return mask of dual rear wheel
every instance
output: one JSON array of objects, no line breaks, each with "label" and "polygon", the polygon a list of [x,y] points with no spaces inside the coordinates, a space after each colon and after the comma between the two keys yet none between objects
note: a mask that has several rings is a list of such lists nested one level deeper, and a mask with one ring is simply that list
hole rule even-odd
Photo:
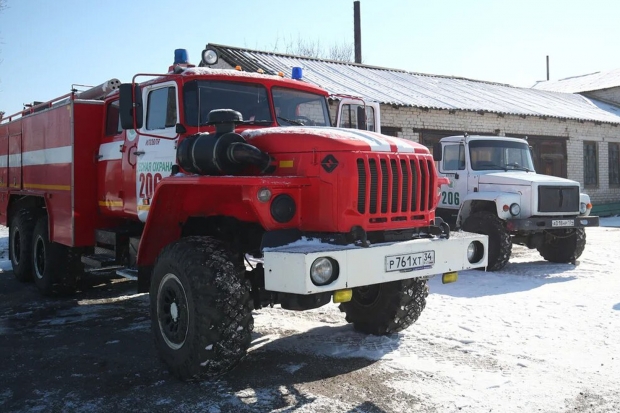
[{"label": "dual rear wheel", "polygon": [[43,295],[68,294],[75,292],[79,279],[83,272],[83,266],[79,255],[75,249],[66,246],[55,242],[51,242],[49,236],[49,224],[47,214],[37,214],[37,210],[29,209],[24,209],[17,212],[9,228],[9,242],[10,256],[15,277],[22,282],[34,281],[35,286]]}]

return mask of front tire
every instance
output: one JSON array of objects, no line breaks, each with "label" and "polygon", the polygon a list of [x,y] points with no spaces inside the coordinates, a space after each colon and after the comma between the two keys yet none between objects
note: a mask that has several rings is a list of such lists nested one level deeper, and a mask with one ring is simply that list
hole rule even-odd
[{"label": "front tire", "polygon": [[13,269],[13,272],[17,280],[21,282],[27,282],[32,281],[33,277],[32,268],[32,244],[34,228],[36,224],[36,218],[35,211],[31,209],[22,209],[17,211],[11,221],[9,229],[9,254]]},{"label": "front tire", "polygon": [[185,381],[194,381],[223,374],[234,368],[246,354],[251,342],[251,334],[253,329],[252,306],[249,282],[244,279],[245,269],[240,261],[219,241],[210,237],[195,236],[182,239],[164,248],[155,265],[150,291],[150,307],[152,328],[157,349],[162,359],[174,376]]},{"label": "front tire", "polygon": [[557,263],[574,263],[581,255],[585,249],[586,241],[586,236],[585,229],[581,228],[574,229],[565,229],[549,230],[545,231],[543,244],[537,249],[544,259],[550,262]]},{"label": "front tire", "polygon": [[339,310],[346,313],[346,321],[352,324],[356,330],[367,334],[380,335],[385,335],[399,332],[407,328],[417,320],[426,306],[426,298],[428,294],[427,280],[409,279],[361,287],[354,288],[351,301],[340,304]]},{"label": "front tire", "polygon": [[488,261],[487,270],[492,271],[496,271],[502,269],[508,262],[511,255],[512,245],[512,239],[506,228],[504,221],[498,218],[496,214],[485,211],[480,211],[472,214],[466,219],[462,227],[464,231],[486,235],[489,237],[488,244]]}]

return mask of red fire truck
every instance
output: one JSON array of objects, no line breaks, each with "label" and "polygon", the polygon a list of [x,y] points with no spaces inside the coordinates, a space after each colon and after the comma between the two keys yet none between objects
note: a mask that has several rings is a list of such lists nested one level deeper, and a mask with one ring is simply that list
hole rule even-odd
[{"label": "red fire truck", "polygon": [[188,63],[186,51],[178,49],[168,73],[136,75],[131,83],[121,84],[116,78],[84,92],[73,92],[4,118],[0,123],[0,223],[9,226],[9,243],[13,272],[19,281],[32,281],[43,294],[74,292],[83,273],[104,270],[137,280],[137,289],[150,294],[152,323],[157,350],[174,375],[186,381],[227,372],[241,360],[250,345],[253,325],[252,310],[277,303],[284,309],[303,310],[319,307],[334,300],[357,330],[372,334],[389,334],[409,327],[420,315],[426,304],[428,278],[441,273],[445,283],[455,281],[457,270],[487,266],[487,236],[463,232],[450,234],[448,227],[434,215],[443,178],[439,177],[428,149],[418,144],[368,131],[332,128],[326,91],[304,82],[299,68],[293,68],[293,77],[210,68],[218,58],[212,50],[205,50],[198,68]]}]

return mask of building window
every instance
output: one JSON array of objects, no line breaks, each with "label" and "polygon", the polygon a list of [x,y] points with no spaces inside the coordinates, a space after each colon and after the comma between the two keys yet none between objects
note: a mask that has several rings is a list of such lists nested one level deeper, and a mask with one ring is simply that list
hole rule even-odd
[{"label": "building window", "polygon": [[608,143],[608,158],[609,180],[610,185],[620,186],[620,143]]},{"label": "building window", "polygon": [[584,182],[585,186],[593,187],[598,185],[598,159],[597,146],[596,142],[589,142],[585,141],[584,144]]},{"label": "building window", "polygon": [[386,126],[381,126],[381,134],[387,135],[390,136],[398,137],[398,132],[402,132],[402,128],[400,127]]}]

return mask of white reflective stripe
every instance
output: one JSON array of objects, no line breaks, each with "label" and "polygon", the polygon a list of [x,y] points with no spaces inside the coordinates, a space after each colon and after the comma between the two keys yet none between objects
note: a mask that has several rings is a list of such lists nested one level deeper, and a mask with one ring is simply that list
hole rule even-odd
[{"label": "white reflective stripe", "polygon": [[20,153],[16,154],[12,154],[8,156],[8,166],[11,167],[17,167],[21,166],[22,158],[22,154]]},{"label": "white reflective stripe", "polygon": [[366,131],[354,129],[343,129],[348,133],[353,135],[359,140],[366,142],[370,147],[370,151],[386,152],[391,152],[391,147],[389,142],[378,135],[364,132]]},{"label": "white reflective stripe", "polygon": [[114,160],[118,160],[122,159],[122,153],[119,151],[123,143],[119,141],[101,144],[99,150],[99,161]]},{"label": "white reflective stripe", "polygon": [[[62,147],[52,148],[23,152],[22,155],[22,166],[30,166],[54,164],[71,163],[73,158],[72,150],[72,146],[66,146]],[[13,165],[10,159],[10,166]]]},{"label": "white reflective stripe", "polygon": [[8,165],[8,157],[5,153],[5,155],[0,155],[0,168],[3,167],[7,167]]},{"label": "white reflective stripe", "polygon": [[400,153],[411,153],[415,152],[415,145],[414,147],[413,141],[410,141],[395,137],[393,139],[389,139],[390,142],[397,146],[397,151]]}]

